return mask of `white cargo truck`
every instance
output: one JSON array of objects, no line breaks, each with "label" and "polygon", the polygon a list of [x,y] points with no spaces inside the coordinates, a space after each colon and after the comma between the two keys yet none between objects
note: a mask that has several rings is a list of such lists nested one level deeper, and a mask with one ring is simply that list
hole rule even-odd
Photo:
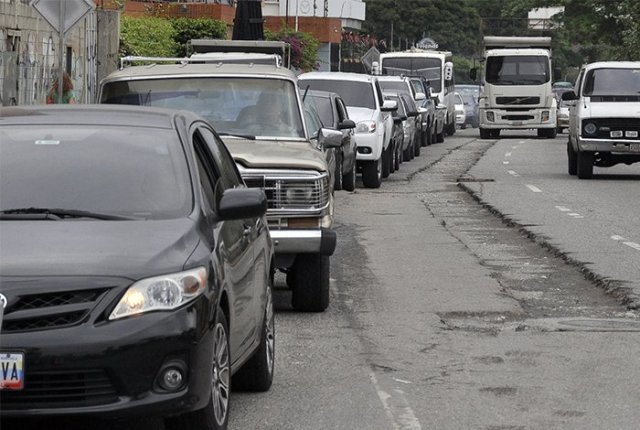
[{"label": "white cargo truck", "polygon": [[[483,88],[479,99],[480,138],[498,138],[502,129],[536,129],[539,137],[555,138],[557,131],[557,123],[556,118],[557,102],[552,91],[551,37],[511,37],[485,36],[484,41],[484,64],[482,80]],[[472,69],[471,76],[475,81],[476,70]]]}]

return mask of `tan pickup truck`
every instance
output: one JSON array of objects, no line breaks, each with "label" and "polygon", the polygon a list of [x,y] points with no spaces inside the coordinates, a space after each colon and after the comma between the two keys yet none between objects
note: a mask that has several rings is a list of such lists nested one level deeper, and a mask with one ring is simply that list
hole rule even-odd
[{"label": "tan pickup truck", "polygon": [[187,61],[160,61],[156,64],[126,67],[111,74],[100,83],[98,103],[139,105],[189,110],[199,114],[210,122],[230,151],[247,186],[263,188],[268,198],[267,220],[275,247],[277,268],[286,273],[287,285],[292,289],[292,304],[295,309],[303,311],[323,311],[329,305],[329,282],[330,260],[336,245],[336,234],[333,228],[333,172],[329,171],[322,148],[341,146],[342,132],[322,128],[313,137],[308,134],[295,75],[289,70],[274,64],[257,64],[200,63]]}]

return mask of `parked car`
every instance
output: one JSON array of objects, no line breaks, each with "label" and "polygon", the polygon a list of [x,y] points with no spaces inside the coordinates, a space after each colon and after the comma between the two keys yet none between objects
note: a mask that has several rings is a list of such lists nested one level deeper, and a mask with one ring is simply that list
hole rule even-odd
[{"label": "parked car", "polygon": [[[315,137],[320,133],[320,129],[324,127],[314,100],[310,98],[303,98],[304,118],[310,136]],[[320,148],[324,153],[330,175],[330,180],[332,191],[335,187],[337,177],[335,173],[337,170],[337,147],[325,147]]]},{"label": "parked car", "polygon": [[562,100],[570,102],[569,138],[567,143],[568,171],[570,175],[576,175],[581,179],[590,179],[593,174],[593,166],[608,167],[621,163],[628,164],[640,162],[640,99],[638,93],[640,86],[640,62],[608,61],[588,64],[582,67],[579,73],[575,88],[577,92],[571,91],[562,94]]},{"label": "parked car", "polygon": [[415,116],[416,128],[415,138],[417,141],[414,145],[416,157],[420,155],[420,147],[428,145],[428,133],[426,129],[422,124],[427,121],[427,110],[420,108],[420,104],[427,96],[423,93],[415,92],[415,88],[411,83],[409,77],[400,76],[384,75],[379,77],[381,87],[383,92],[390,91],[396,92],[399,94],[405,94],[411,98],[406,100],[408,106],[411,111],[416,111],[417,115]]},{"label": "parked car", "polygon": [[569,119],[570,113],[569,106],[568,102],[564,100],[560,100],[558,104],[558,109],[556,117],[558,122],[557,129],[557,133],[562,133],[565,129],[569,127]]},{"label": "parked car", "polygon": [[417,111],[411,111],[407,101],[407,95],[405,94],[393,92],[384,92],[385,97],[398,103],[397,116],[402,118],[401,124],[403,131],[403,137],[402,160],[408,161],[414,158],[416,155],[415,147],[420,145],[416,138],[418,123],[415,121],[418,115]]},{"label": "parked car", "polygon": [[466,129],[466,120],[465,105],[461,95],[456,92],[455,95],[455,117],[456,126],[462,129]]},{"label": "parked car", "polygon": [[3,185],[0,206],[0,293],[5,304],[0,359],[4,371],[0,396],[2,417],[94,414],[109,418],[164,415],[166,428],[227,428],[232,374],[234,387],[262,391],[270,389],[274,371],[273,247],[264,216],[267,203],[263,190],[246,188],[229,152],[208,123],[194,113],[143,108],[88,105],[0,107],[0,181]]},{"label": "parked car", "polygon": [[[422,114],[422,121],[423,136],[425,136],[426,144],[430,145],[436,142],[437,127],[436,120],[436,103],[435,103],[431,93],[431,87],[428,80],[423,76],[409,76],[410,82],[416,93],[421,93],[425,94],[425,98],[417,104],[423,109],[427,111]],[[445,125],[440,125],[441,130]]]},{"label": "parked car", "polygon": [[464,103],[465,113],[465,125],[474,128],[479,128],[479,106],[480,86],[476,84],[457,84],[455,87],[455,91],[461,95]]},{"label": "parked car", "polygon": [[403,157],[404,153],[407,149],[409,142],[407,141],[405,147],[404,134],[404,123],[407,119],[406,112],[404,108],[404,105],[398,96],[391,94],[388,98],[396,101],[397,109],[391,112],[394,122],[392,143],[394,149],[393,154],[392,173],[400,169],[400,164],[404,161]]},{"label": "parked car", "polygon": [[347,107],[349,117],[356,122],[355,137],[357,148],[357,168],[362,174],[363,185],[368,188],[380,188],[383,172],[389,172],[392,154],[390,148],[393,129],[393,120],[390,112],[396,109],[396,105],[391,101],[385,101],[377,77],[370,75],[340,72],[308,72],[298,76],[300,88],[304,91],[308,89],[335,92],[340,95]]},{"label": "parked car", "polygon": [[348,191],[354,191],[356,186],[356,156],[357,150],[354,136],[355,122],[349,119],[347,109],[342,99],[337,93],[330,92],[309,90],[303,92],[303,99],[309,99],[314,101],[322,123],[326,127],[342,131],[343,136],[342,143],[340,148],[335,148],[336,154],[336,167],[334,189],[339,190],[344,189]]},{"label": "parked car", "polygon": [[295,310],[317,312],[325,310],[329,304],[330,258],[336,247],[336,234],[333,228],[333,198],[331,172],[321,148],[341,146],[342,135],[339,131],[323,128],[315,135],[311,135],[303,118],[303,108],[295,75],[292,71],[275,65],[213,63],[209,64],[196,64],[185,61],[175,64],[163,64],[159,58],[155,67],[133,66],[112,73],[101,82],[98,99],[102,103],[131,104],[188,109],[202,115],[213,125],[228,147],[247,185],[264,189],[268,200],[267,218],[276,253],[276,268],[287,275],[287,284],[292,292],[292,305]]}]

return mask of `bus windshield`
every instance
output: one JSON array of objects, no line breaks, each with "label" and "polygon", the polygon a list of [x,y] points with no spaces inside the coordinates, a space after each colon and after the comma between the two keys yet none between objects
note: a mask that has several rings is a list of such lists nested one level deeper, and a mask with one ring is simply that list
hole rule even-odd
[{"label": "bus windshield", "polygon": [[433,92],[438,94],[442,89],[442,61],[438,58],[416,57],[386,57],[381,59],[382,75],[417,75],[424,76],[430,83]]},{"label": "bus windshield", "polygon": [[536,85],[543,84],[550,81],[549,58],[542,55],[536,56],[491,56],[486,59],[486,82],[495,85]]}]

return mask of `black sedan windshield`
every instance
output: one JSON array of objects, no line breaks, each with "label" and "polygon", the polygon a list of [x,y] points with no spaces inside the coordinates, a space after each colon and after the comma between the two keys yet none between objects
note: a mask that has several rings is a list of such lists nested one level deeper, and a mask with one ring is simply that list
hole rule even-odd
[{"label": "black sedan windshield", "polygon": [[[79,126],[33,126],[27,127],[0,127],[0,211],[37,209],[55,209],[60,212],[81,211],[88,213],[117,215],[139,218],[164,219],[189,215],[193,202],[187,163],[175,130],[148,128],[142,133],[139,127]],[[116,219],[102,216],[98,219]]]}]

